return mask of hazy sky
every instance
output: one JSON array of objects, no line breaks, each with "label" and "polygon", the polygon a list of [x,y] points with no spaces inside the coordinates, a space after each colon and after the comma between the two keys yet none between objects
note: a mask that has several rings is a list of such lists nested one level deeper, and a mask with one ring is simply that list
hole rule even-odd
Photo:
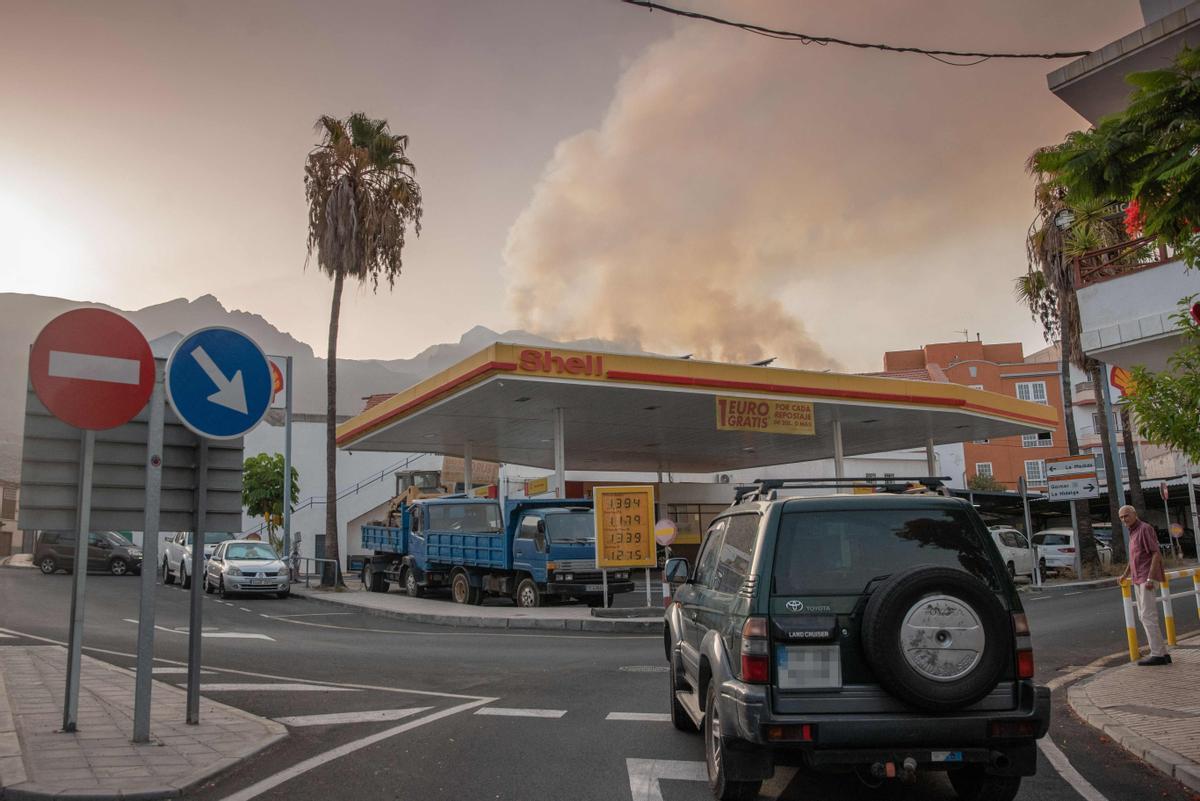
[{"label": "hazy sky", "polygon": [[[551,336],[611,336],[656,350],[745,359],[774,354],[797,366],[879,369],[882,351],[953,339],[957,329],[1040,348],[1040,331],[1011,299],[1011,282],[1024,268],[1023,236],[1033,214],[1024,157],[1085,123],[1046,90],[1045,74],[1065,62],[990,62],[971,68],[949,68],[925,58],[782,42],[624,6],[616,0],[437,0],[374,2],[61,2],[0,0],[0,289],[99,301],[128,309],[211,292],[229,307],[257,313],[324,352],[331,284],[305,263],[302,170],[316,116],[362,110],[407,133],[425,198],[424,233],[406,248],[404,273],[392,293],[348,292],[343,303],[340,356],[402,358],[481,324],[497,330],[522,326]],[[1135,0],[896,0],[678,3],[773,26],[859,39],[948,48],[1076,50],[1100,47],[1142,24]]]}]

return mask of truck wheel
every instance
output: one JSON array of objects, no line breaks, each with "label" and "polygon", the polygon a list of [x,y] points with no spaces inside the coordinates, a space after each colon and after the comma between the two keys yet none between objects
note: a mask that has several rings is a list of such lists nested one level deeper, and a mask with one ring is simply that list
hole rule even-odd
[{"label": "truck wheel", "polygon": [[363,566],[363,582],[364,588],[372,592],[381,593],[387,592],[388,588],[388,584],[383,573],[373,568],[369,563]]},{"label": "truck wheel", "polygon": [[473,603],[474,595],[471,588],[468,575],[465,571],[461,571],[454,574],[451,585],[453,601],[460,604],[469,604]]},{"label": "truck wheel", "polygon": [[710,788],[717,801],[750,801],[756,797],[763,781],[759,780],[745,781],[735,781],[728,778],[726,738],[722,735],[716,681],[710,681],[707,692],[704,721],[705,758]]},{"label": "truck wheel", "polygon": [[410,568],[405,567],[402,572],[402,582],[405,588],[405,592],[409,597],[416,598],[422,597],[424,593],[423,589],[418,583],[414,572]]},{"label": "truck wheel", "polygon": [[948,778],[958,797],[963,801],[1013,801],[1019,792],[1021,781],[1021,776],[1007,776],[987,775],[981,767],[970,766],[948,772]]},{"label": "truck wheel", "polygon": [[524,578],[519,583],[514,594],[514,599],[517,606],[525,608],[534,608],[542,605],[542,597],[536,583],[530,578]]}]

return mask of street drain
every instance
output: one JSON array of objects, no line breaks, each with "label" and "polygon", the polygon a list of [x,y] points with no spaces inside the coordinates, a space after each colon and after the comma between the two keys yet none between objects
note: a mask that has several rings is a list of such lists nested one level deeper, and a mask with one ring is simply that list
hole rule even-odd
[{"label": "street drain", "polygon": [[640,673],[659,673],[668,671],[668,666],[642,665],[630,665],[628,666],[622,666],[618,669],[623,672]]}]

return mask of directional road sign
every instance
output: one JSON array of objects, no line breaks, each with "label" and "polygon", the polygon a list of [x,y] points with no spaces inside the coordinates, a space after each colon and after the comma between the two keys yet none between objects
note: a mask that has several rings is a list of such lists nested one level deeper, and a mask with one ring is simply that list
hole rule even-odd
[{"label": "directional road sign", "polygon": [[1047,458],[1045,462],[1048,482],[1048,499],[1052,501],[1059,500],[1078,500],[1098,497],[1100,484],[1098,480],[1094,456],[1075,456]]},{"label": "directional road sign", "polygon": [[1075,475],[1089,473],[1096,473],[1095,457],[1091,455],[1085,456],[1072,456],[1047,458],[1045,462],[1047,477],[1053,479],[1059,476]]},{"label": "directional road sign", "polygon": [[54,416],[77,428],[91,430],[107,430],[128,422],[144,408],[153,388],[155,365],[149,344],[139,330],[126,318],[107,310],[87,308],[66,312],[48,323],[38,335],[30,355],[29,374],[36,395]]},{"label": "directional road sign", "polygon": [[255,342],[240,332],[225,327],[210,327],[193,332],[178,343],[168,360],[166,382],[168,397],[182,423],[198,435],[214,439],[230,439],[244,435],[260,422],[271,402],[273,382],[267,358]]}]

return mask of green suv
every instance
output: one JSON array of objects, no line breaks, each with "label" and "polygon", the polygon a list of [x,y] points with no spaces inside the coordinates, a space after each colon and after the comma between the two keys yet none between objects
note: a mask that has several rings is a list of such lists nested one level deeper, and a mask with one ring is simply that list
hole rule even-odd
[{"label": "green suv", "polygon": [[802,765],[815,770],[854,773],[871,786],[893,780],[914,781],[919,771],[945,771],[958,797],[975,801],[1008,801],[1017,795],[1022,777],[1036,772],[1036,740],[1046,734],[1050,717],[1049,689],[1035,686],[1031,638],[1018,595],[983,521],[968,502],[928,492],[917,494],[884,493],[777,498],[777,489],[804,483],[772,479],[739,490],[739,500],[709,526],[693,571],[684,559],[671,559],[664,570],[669,581],[680,582],[664,621],[672,722],[682,731],[702,730],[710,785],[717,799],[752,799],[777,764]]}]

